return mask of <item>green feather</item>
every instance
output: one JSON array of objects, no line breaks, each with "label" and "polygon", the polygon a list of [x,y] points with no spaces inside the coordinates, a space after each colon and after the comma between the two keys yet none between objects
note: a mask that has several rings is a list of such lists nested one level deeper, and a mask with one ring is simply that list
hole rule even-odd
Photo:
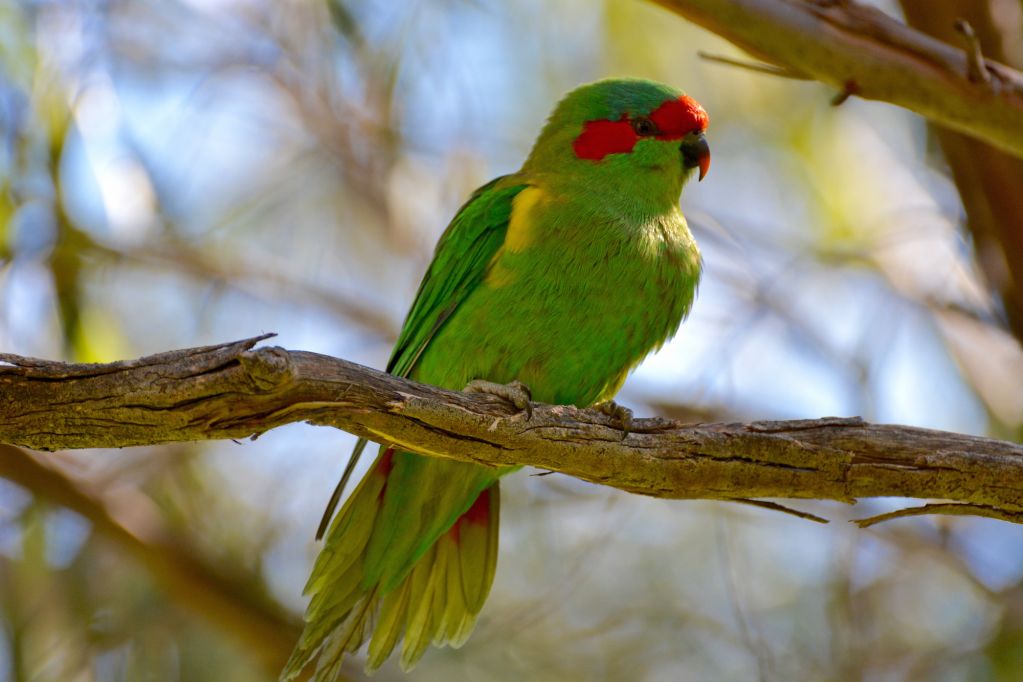
[{"label": "green feather", "polygon": [[432,638],[430,623],[432,618],[435,575],[435,564],[433,560],[436,550],[432,546],[424,560],[415,566],[410,577],[409,609],[400,662],[402,668],[407,671],[415,664],[425,651]]},{"label": "green feather", "polygon": [[525,188],[524,184],[501,185],[507,177],[499,177],[475,191],[440,238],[433,261],[425,274],[387,366],[387,371],[397,376],[407,377],[434,336],[459,306],[480,284],[494,255],[504,242],[514,197]]},{"label": "green feather", "polygon": [[369,648],[366,669],[370,671],[378,669],[390,654],[404,631],[404,626],[407,616],[411,581],[405,581],[399,588],[391,592],[385,597],[381,606],[379,618]]},{"label": "green feather", "polygon": [[[466,611],[473,615],[479,613],[488,594],[491,580],[496,568],[498,548],[498,534],[492,531],[499,524],[500,498],[500,485],[493,485],[489,490],[489,503],[487,524],[483,525],[472,523],[461,523],[459,531],[458,558],[460,562],[461,589]],[[459,636],[449,637],[457,641]]]}]

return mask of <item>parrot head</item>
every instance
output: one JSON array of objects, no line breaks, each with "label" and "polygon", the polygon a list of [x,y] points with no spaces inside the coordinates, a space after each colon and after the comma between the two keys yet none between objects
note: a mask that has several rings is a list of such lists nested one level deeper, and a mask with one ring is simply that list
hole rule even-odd
[{"label": "parrot head", "polygon": [[602,193],[625,192],[653,197],[671,196],[675,203],[686,179],[698,169],[701,181],[709,169],[710,151],[704,134],[710,119],[700,104],[675,88],[649,80],[620,78],[599,81],[574,89],[558,104],[537,140],[524,169],[557,181],[586,185]]}]

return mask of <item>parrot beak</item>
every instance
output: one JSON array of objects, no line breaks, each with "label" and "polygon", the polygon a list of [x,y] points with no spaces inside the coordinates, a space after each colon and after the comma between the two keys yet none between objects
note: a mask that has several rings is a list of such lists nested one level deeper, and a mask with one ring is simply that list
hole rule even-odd
[{"label": "parrot beak", "polygon": [[709,169],[711,159],[709,146],[703,133],[698,131],[697,133],[691,133],[684,138],[680,148],[683,158],[684,167],[688,169],[699,168],[699,180],[702,180],[706,175]]}]

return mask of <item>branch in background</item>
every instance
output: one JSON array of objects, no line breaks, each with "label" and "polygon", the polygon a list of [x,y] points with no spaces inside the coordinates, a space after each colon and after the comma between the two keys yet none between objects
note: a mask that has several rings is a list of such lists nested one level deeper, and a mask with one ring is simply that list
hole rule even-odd
[{"label": "branch in background", "polygon": [[[990,286],[1002,296],[1010,329],[1017,340],[1023,345],[1023,229],[1019,229],[1023,208],[1023,160],[950,130],[933,128],[933,132],[949,165],[967,215],[967,225],[972,235],[978,262]],[[974,54],[981,52],[1003,60],[1013,59],[1004,47],[1015,38],[1011,35],[1004,36],[991,14],[991,4],[972,0],[900,0],[909,24],[939,39],[952,41],[963,27],[969,27],[971,50]],[[1008,25],[1004,31],[1019,30]],[[1016,68],[1023,66],[1017,58]]]},{"label": "branch in background", "polygon": [[389,342],[397,338],[399,330],[396,323],[391,317],[353,297],[290,277],[274,264],[261,262],[251,254],[237,260],[214,254],[210,248],[193,248],[173,239],[140,247],[116,248],[94,245],[96,251],[114,259],[125,258],[135,260],[141,265],[170,268],[213,282],[221,282],[225,286],[265,300],[282,300],[286,297],[306,304],[319,306],[348,323],[354,324]]},{"label": "branch in background", "polygon": [[328,356],[273,347],[252,350],[265,336],[226,344],[170,352],[139,359],[107,364],[75,365],[0,354],[0,441],[43,449],[121,446],[253,436],[280,425],[299,421],[341,428],[374,441],[392,443],[422,454],[497,466],[530,465],[636,493],[659,497],[695,499],[810,498],[851,502],[860,497],[940,498],[972,506],[974,512],[1006,519],[1023,512],[1023,445],[989,439],[905,426],[868,424],[857,418],[685,425],[662,419],[637,419],[626,436],[601,412],[566,406],[539,405],[529,420],[494,396],[449,391],[413,382]]},{"label": "branch in background", "polygon": [[794,73],[818,80],[848,94],[888,102],[921,114],[933,122],[987,142],[1017,157],[1023,157],[1023,73],[991,60],[983,62],[988,78],[971,80],[969,60],[963,49],[948,45],[904,25],[876,9],[853,1],[733,0],[651,0],[657,4],[717,34],[750,53]]},{"label": "branch in background", "polygon": [[283,666],[300,631],[299,624],[239,586],[242,582],[220,574],[198,558],[193,550],[177,541],[165,528],[157,515],[141,513],[141,509],[133,508],[131,515],[117,513],[116,505],[87,491],[60,471],[37,460],[35,456],[16,447],[0,444],[0,476],[79,514],[91,523],[95,531],[116,544],[143,567],[168,596],[168,600],[193,612],[221,631],[238,639],[259,657],[260,662],[274,675]]}]

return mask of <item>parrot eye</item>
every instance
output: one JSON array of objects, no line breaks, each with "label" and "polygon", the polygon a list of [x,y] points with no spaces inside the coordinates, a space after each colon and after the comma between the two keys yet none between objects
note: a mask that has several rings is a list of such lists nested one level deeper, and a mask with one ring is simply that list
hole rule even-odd
[{"label": "parrot eye", "polygon": [[637,135],[643,137],[650,137],[658,134],[657,126],[649,118],[641,117],[633,120],[632,123],[632,128]]}]

